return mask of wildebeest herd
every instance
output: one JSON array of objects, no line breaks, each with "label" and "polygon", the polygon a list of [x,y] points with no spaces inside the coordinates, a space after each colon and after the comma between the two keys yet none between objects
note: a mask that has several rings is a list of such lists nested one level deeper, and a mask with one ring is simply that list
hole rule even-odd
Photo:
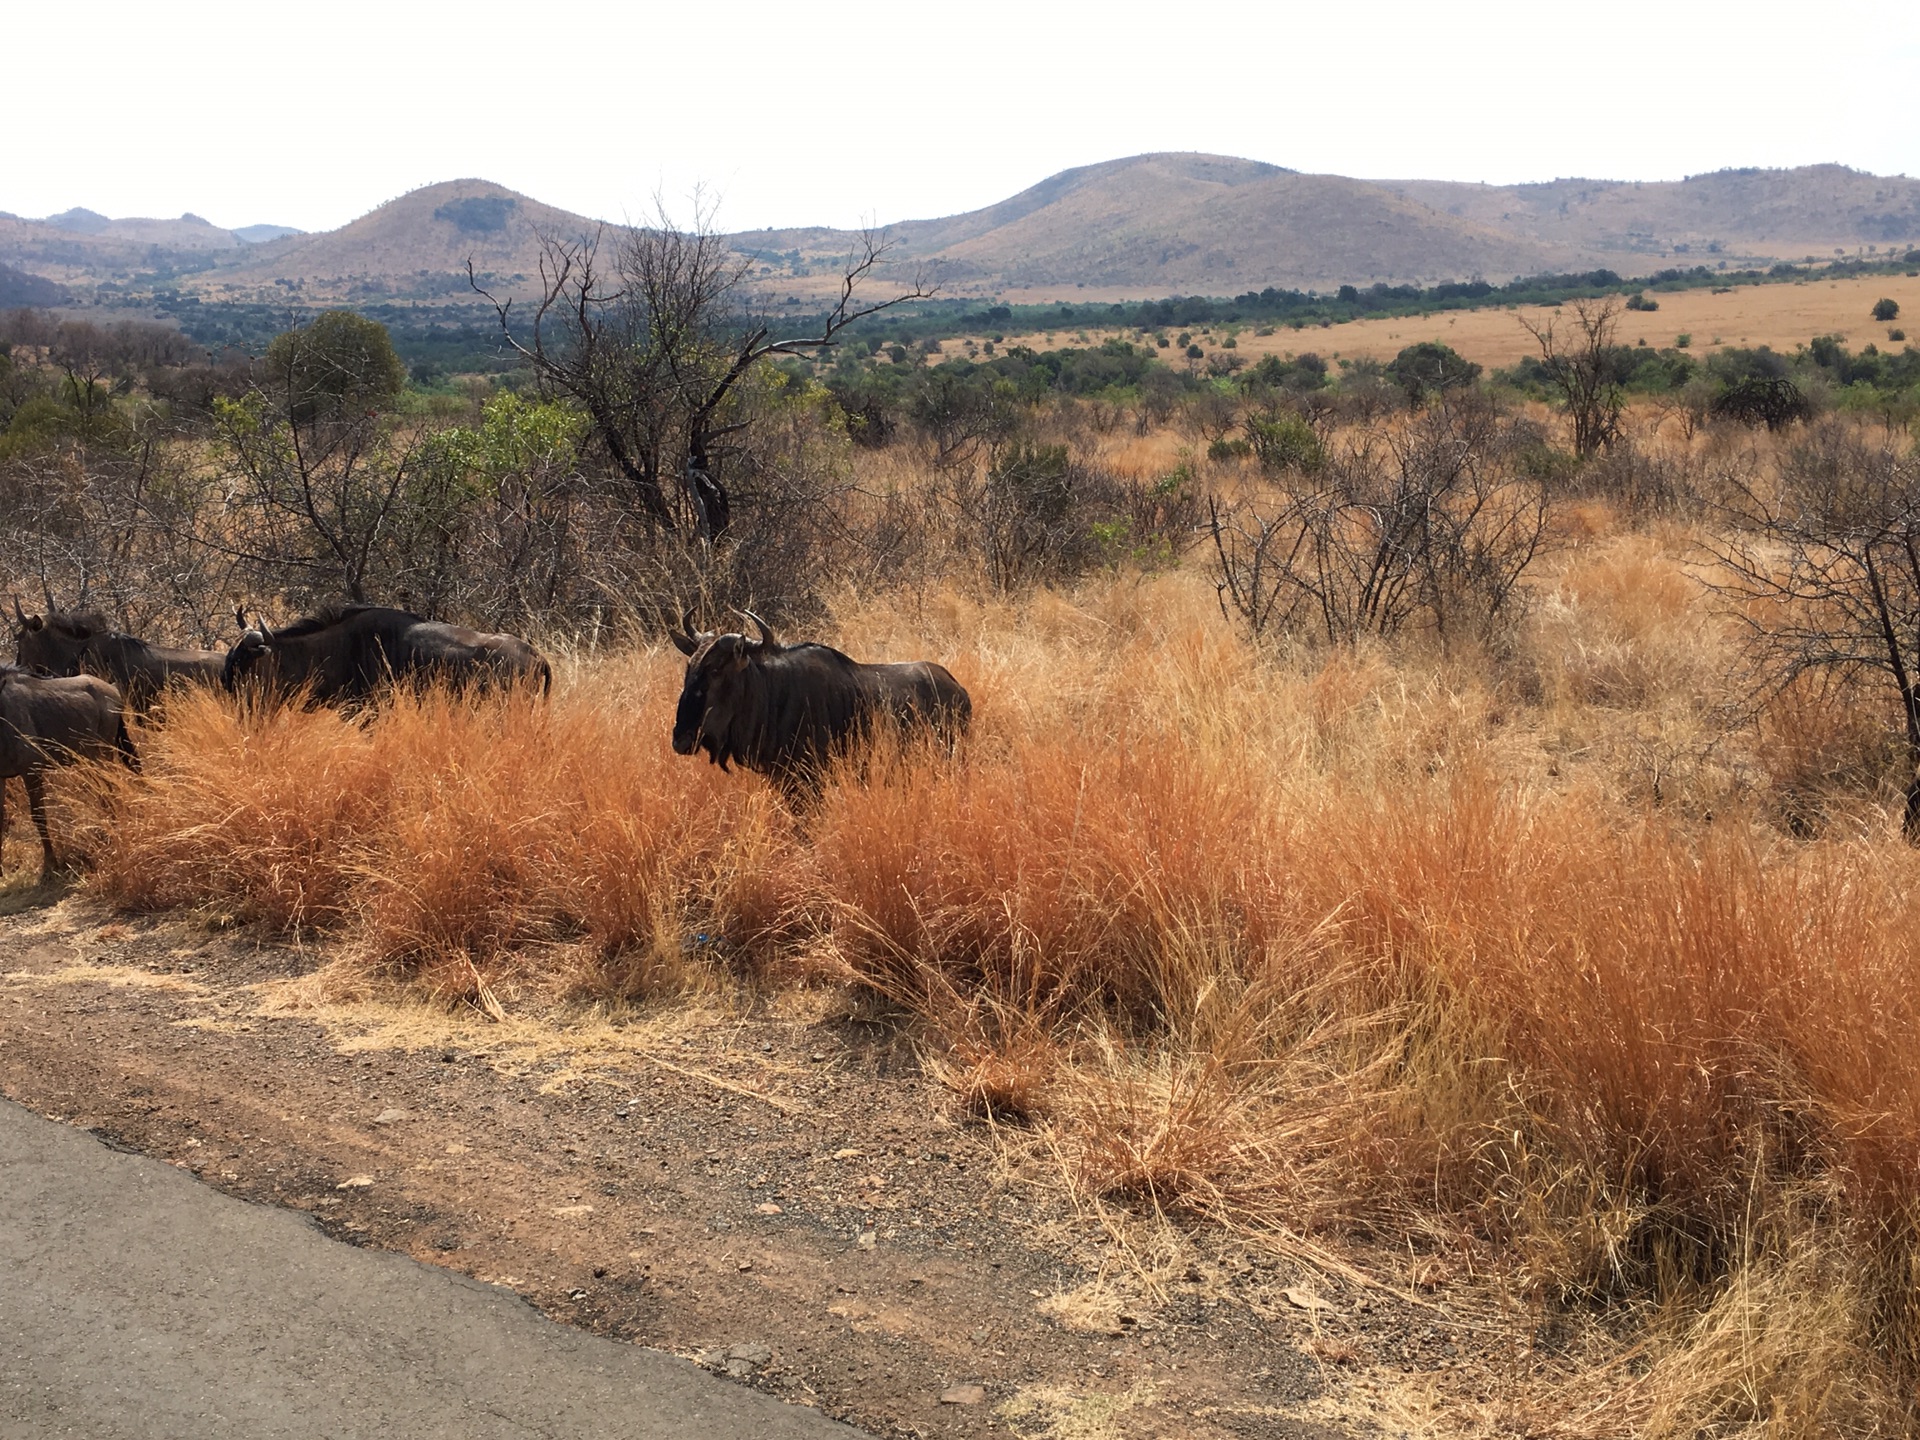
[{"label": "wildebeest herd", "polygon": [[[43,853],[43,881],[57,868],[43,792],[47,768],[84,759],[116,758],[136,771],[140,766],[124,713],[150,714],[171,685],[198,685],[265,700],[299,696],[316,705],[363,705],[393,686],[441,683],[463,693],[523,686],[543,696],[551,689],[551,666],[522,638],[428,620],[404,610],[368,605],[334,606],[277,629],[236,609],[242,637],[227,651],[169,648],[117,631],[95,612],[28,614],[15,598],[16,662],[0,666],[0,836],[5,831],[5,780],[22,776]],[[883,722],[906,732],[928,731],[951,748],[970,725],[971,698],[946,668],[936,663],[863,664],[821,643],[782,645],[759,616],[743,612],[758,634],[694,632],[690,609],[669,639],[688,659],[671,738],[676,754],[701,752],[725,770],[736,763],[767,776],[793,795],[809,787],[835,753]]]}]

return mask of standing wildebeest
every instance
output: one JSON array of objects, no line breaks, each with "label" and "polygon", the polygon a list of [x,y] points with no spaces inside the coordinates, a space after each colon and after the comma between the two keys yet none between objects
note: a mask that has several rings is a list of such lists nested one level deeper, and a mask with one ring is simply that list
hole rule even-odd
[{"label": "standing wildebeest", "polygon": [[[536,682],[543,694],[551,688],[549,662],[521,638],[428,621],[403,610],[363,605],[332,607],[275,631],[258,619],[227,654],[221,681],[230,692],[253,680],[281,693],[308,687],[314,701],[323,704],[366,699],[387,683],[441,680],[457,688],[504,687],[520,681]],[[236,614],[245,627],[244,610]]]},{"label": "standing wildebeest", "polygon": [[5,781],[14,775],[23,777],[31,813],[43,846],[43,882],[57,868],[44,799],[43,772],[51,766],[114,753],[131,769],[138,770],[138,759],[125,724],[120,693],[114,686],[93,676],[61,677],[36,676],[16,667],[0,665],[0,836],[5,828]]},{"label": "standing wildebeest", "polygon": [[86,671],[104,676],[119,688],[128,706],[143,712],[172,679],[212,687],[220,682],[225,655],[216,651],[155,646],[139,638],[111,629],[102,616],[94,612],[27,615],[15,596],[17,662],[23,667],[55,676],[74,676]]},{"label": "standing wildebeest", "polygon": [[972,713],[968,693],[943,666],[932,662],[862,664],[823,644],[780,645],[759,616],[743,611],[760,635],[756,642],[740,634],[691,633],[689,610],[671,641],[689,658],[672,736],[674,752],[687,756],[699,748],[725,770],[732,761],[775,778],[791,790],[812,782],[836,750],[869,731],[875,719],[887,718],[905,730],[923,726],[951,743],[967,730]]}]

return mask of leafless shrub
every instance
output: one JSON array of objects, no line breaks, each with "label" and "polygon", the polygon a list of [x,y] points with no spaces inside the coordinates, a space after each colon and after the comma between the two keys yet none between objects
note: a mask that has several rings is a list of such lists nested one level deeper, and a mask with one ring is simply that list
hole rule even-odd
[{"label": "leafless shrub", "polygon": [[1720,568],[1716,588],[1741,604],[1738,613],[1748,630],[1752,685],[1762,694],[1779,694],[1824,671],[1854,683],[1878,680],[1881,692],[1897,699],[1905,733],[1905,834],[1920,844],[1920,677],[1914,669],[1920,650],[1920,460],[1856,427],[1828,421],[1788,452],[1775,488],[1765,490],[1751,481],[1735,484],[1731,529],[1711,546]]},{"label": "leafless shrub", "polygon": [[1607,499],[1634,515],[1684,514],[1698,511],[1705,502],[1701,465],[1689,454],[1622,438],[1610,449],[1594,457],[1571,473],[1565,486],[1569,494]]},{"label": "leafless shrub", "polygon": [[1223,613],[1236,617],[1255,636],[1310,635],[1334,644],[1424,628],[1442,640],[1486,631],[1509,614],[1519,580],[1545,540],[1548,506],[1546,488],[1516,471],[1511,431],[1489,407],[1477,404],[1433,406],[1402,428],[1365,429],[1311,482],[1304,477],[1275,500],[1224,504],[1216,496],[1208,501],[1214,577]]}]

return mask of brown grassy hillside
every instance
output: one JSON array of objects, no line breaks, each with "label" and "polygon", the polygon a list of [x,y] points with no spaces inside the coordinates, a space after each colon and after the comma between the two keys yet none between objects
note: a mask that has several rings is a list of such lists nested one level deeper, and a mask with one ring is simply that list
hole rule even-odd
[{"label": "brown grassy hillside", "polygon": [[[1792,259],[1920,243],[1920,181],[1871,175],[1834,165],[1722,172],[1670,183],[1559,180],[1545,184],[1498,187],[1435,181],[1373,181],[1294,172],[1258,162],[1198,154],[1151,154],[1065,171],[994,207],[940,220],[907,222],[892,228],[901,261],[939,261],[949,287],[1041,298],[1068,285],[1091,292],[1075,298],[1140,298],[1180,292],[1222,294],[1271,285],[1326,289],[1344,283],[1431,281],[1479,275],[1492,278],[1605,265],[1629,276],[1676,264]],[[799,250],[817,272],[794,283],[823,283],[817,266],[845,249],[845,233],[814,229],[757,233],[743,239],[772,252]]]},{"label": "brown grassy hillside", "polygon": [[[1423,282],[1608,267],[1629,276],[1672,265],[1757,263],[1920,245],[1920,181],[1869,175],[1836,165],[1722,172],[1674,182],[1555,181],[1539,185],[1490,186],[1431,181],[1375,181],[1306,174],[1251,160],[1201,154],[1148,154],[1067,170],[981,211],[891,225],[894,254],[883,279],[899,279],[925,266],[949,294],[1045,298],[1148,298],[1177,293],[1232,294],[1274,286],[1327,290],[1344,283]],[[185,283],[210,298],[316,301],[466,298],[467,258],[509,293],[526,293],[537,271],[539,231],[576,235],[596,223],[483,180],[466,178],[413,191],[332,232],[290,237],[253,248],[201,221],[112,221],[88,214],[65,229],[43,221],[0,220],[0,262],[71,285],[122,279],[160,267],[203,272]],[[774,294],[831,294],[855,235],[823,227],[743,232],[733,239],[754,261],[757,281]]]},{"label": "brown grassy hillside", "polygon": [[1717,253],[1709,247],[1795,258],[1825,258],[1837,248],[1850,252],[1868,244],[1891,250],[1920,243],[1920,181],[1899,177],[1882,177],[1831,164],[1778,170],[1740,169],[1693,176],[1679,182],[1649,183],[1568,179],[1533,185],[1480,186],[1428,181],[1381,182],[1390,189],[1440,210],[1543,243],[1600,251],[1666,256],[1683,245],[1701,261]]},{"label": "brown grassy hillside", "polygon": [[464,179],[424,187],[389,202],[339,230],[284,239],[263,247],[247,263],[207,279],[206,292],[239,299],[275,287],[278,280],[292,280],[300,293],[315,300],[381,297],[430,298],[452,294],[470,298],[465,273],[469,256],[482,276],[492,276],[511,292],[522,292],[538,271],[540,232],[578,237],[598,224],[484,180]]}]

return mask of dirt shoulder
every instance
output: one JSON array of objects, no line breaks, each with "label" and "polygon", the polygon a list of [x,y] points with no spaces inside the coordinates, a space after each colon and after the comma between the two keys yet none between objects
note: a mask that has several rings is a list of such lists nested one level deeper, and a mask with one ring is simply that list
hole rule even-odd
[{"label": "dirt shoulder", "polygon": [[518,1291],[552,1319],[679,1354],[882,1435],[1146,1435],[1334,1437],[1399,1427],[1380,1395],[1460,1365],[1465,1341],[1442,1311],[1221,1247],[1155,1294],[1141,1290],[1097,1225],[1065,1207],[1059,1188],[1023,1178],[988,1131],[963,1119],[890,1028],[860,1022],[818,994],[750,1012],[718,1005],[616,1023],[581,1015],[493,1023],[382,1003],[328,1004],[311,978],[315,953],[221,935],[189,922],[118,920],[76,895],[0,919],[0,1094],[184,1169],[231,1195],[307,1212],[330,1236],[407,1254]]}]

